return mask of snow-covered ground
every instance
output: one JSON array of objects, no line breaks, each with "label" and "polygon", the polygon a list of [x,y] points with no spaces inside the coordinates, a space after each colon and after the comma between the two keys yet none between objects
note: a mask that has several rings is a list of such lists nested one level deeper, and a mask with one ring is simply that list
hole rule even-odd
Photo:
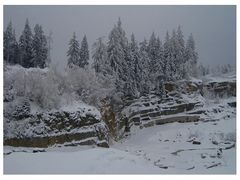
[{"label": "snow-covered ground", "polygon": [[[234,144],[234,137],[236,126],[235,117],[233,117],[213,122],[181,123],[172,123],[163,125],[140,129],[136,127],[132,130],[131,135],[127,137],[120,142],[116,142],[109,148],[98,148],[87,146],[63,148],[52,147],[44,150],[47,152],[42,152],[32,153],[37,149],[25,148],[13,148],[8,146],[4,148],[4,173],[9,174],[54,174],[58,173],[63,174],[117,174],[121,173],[126,174],[168,174],[177,173],[190,174],[188,173],[200,174],[204,173],[211,174],[232,174],[236,173],[236,148],[232,147]],[[195,140],[201,142],[200,145],[191,143]],[[222,153],[217,154],[222,147]]]},{"label": "snow-covered ground", "polygon": [[4,156],[4,173],[9,174],[74,174],[109,174],[116,173],[114,174],[125,173],[127,174],[132,173],[159,173],[159,168],[152,166],[152,164],[144,159],[130,153],[113,148],[93,148],[93,149],[62,152],[56,151],[43,152],[39,153],[35,153],[19,152]]},{"label": "snow-covered ground", "polygon": [[[118,148],[144,158],[160,169],[164,169],[165,171],[159,170],[159,173],[202,173],[236,173],[236,149],[232,148],[227,150],[223,150],[223,152],[218,158],[217,154],[220,148],[224,149],[233,145],[231,142],[225,143],[220,143],[217,145],[212,144],[212,140],[220,141],[224,141],[224,136],[228,136],[234,128],[234,123],[232,124],[231,120],[218,122],[216,126],[214,122],[210,123],[199,122],[198,124],[192,123],[174,123],[142,129],[141,131],[135,131],[130,138],[120,143],[115,144],[113,147]],[[193,138],[194,140],[202,143],[200,145],[192,144]],[[215,165],[217,167],[210,167]],[[228,133],[222,133],[229,131]]]}]

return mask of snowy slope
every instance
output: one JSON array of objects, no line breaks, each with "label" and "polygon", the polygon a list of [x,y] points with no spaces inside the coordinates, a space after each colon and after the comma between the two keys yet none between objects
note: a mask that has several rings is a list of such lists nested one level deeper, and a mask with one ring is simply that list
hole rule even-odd
[{"label": "snowy slope", "polygon": [[[209,122],[206,127],[206,123],[200,123],[197,125],[190,123],[185,124],[175,123],[141,129],[141,131],[135,131],[130,138],[119,144],[118,143],[114,145],[115,148],[119,148],[135,154],[148,160],[154,165],[159,167],[159,169],[164,169],[164,172],[159,171],[159,173],[211,173],[236,173],[236,149],[223,150],[222,158],[218,158],[217,155],[218,149],[232,146],[233,142],[227,142],[230,144],[219,143],[219,145],[215,145],[212,143],[212,139],[222,139],[218,141],[225,141],[220,137],[224,134],[228,137],[234,127],[234,124],[226,125],[230,122],[228,121],[215,125]],[[199,146],[191,143],[192,138],[194,138],[202,143]],[[211,165],[220,164],[216,167],[211,168]],[[229,133],[224,133],[222,132],[229,131]]]}]

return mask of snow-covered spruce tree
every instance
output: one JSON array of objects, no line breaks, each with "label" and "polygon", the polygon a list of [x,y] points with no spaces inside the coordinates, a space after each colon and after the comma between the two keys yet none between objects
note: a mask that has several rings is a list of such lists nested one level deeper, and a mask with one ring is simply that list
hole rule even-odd
[{"label": "snow-covered spruce tree", "polygon": [[124,69],[123,69],[125,73],[124,74],[126,78],[124,81],[124,92],[123,92],[126,96],[133,97],[137,94],[137,87],[135,79],[135,75],[134,68],[135,70],[134,61],[133,55],[131,49],[131,43],[128,43],[126,50],[125,54],[126,53],[124,61],[125,61],[126,65]]},{"label": "snow-covered spruce tree", "polygon": [[154,78],[155,93],[159,95],[163,95],[163,82],[166,81],[166,77],[164,73],[164,69],[162,68],[164,68],[163,47],[162,43],[159,38],[158,36],[156,43],[157,41],[157,49],[156,47],[157,51],[157,59],[156,63],[155,67],[156,65],[156,70]]},{"label": "snow-covered spruce tree", "polygon": [[13,30],[13,50],[14,48],[13,53],[13,59],[14,59],[13,63],[15,64],[19,64],[20,60],[20,53],[19,44],[16,39],[15,30]]},{"label": "snow-covered spruce tree", "polygon": [[149,63],[150,63],[149,69],[151,78],[153,80],[154,77],[156,72],[157,72],[157,68],[156,66],[158,58],[158,48],[157,39],[154,32],[153,32],[150,38],[148,46],[148,53],[150,61]]},{"label": "snow-covered spruce tree", "polygon": [[23,67],[27,68],[32,67],[34,67],[33,58],[34,58],[33,47],[33,37],[31,29],[29,25],[29,22],[27,18],[25,25],[24,31],[23,31],[21,36],[20,37],[19,43],[20,49],[20,63]]},{"label": "snow-covered spruce tree", "polygon": [[51,56],[50,52],[52,48],[53,39],[52,38],[52,32],[51,30],[47,36],[46,35],[47,41],[47,50],[48,48],[47,53],[46,66],[49,67],[51,63]]},{"label": "snow-covered spruce tree", "polygon": [[163,59],[163,53],[162,44],[159,38],[156,38],[155,34],[153,32],[150,38],[148,48],[148,53],[150,61],[149,71],[150,79],[152,83],[150,90],[155,90],[155,92],[160,93],[160,82],[163,78],[163,64],[164,66]]},{"label": "snow-covered spruce tree", "polygon": [[121,64],[121,60],[122,62],[125,56],[125,53],[120,43],[120,41],[118,31],[116,26],[114,26],[114,27],[111,31],[109,35],[109,39],[107,49],[108,61],[109,59],[110,65],[111,67],[114,72],[115,73],[116,73],[118,68],[121,68],[119,67]]},{"label": "snow-covered spruce tree", "polygon": [[88,63],[89,59],[89,51],[88,47],[87,38],[85,34],[84,37],[81,43],[80,54],[80,60],[78,65],[80,66],[78,67],[85,68],[87,65],[88,67],[89,61]]},{"label": "snow-covered spruce tree", "polygon": [[192,34],[191,33],[187,41],[185,51],[186,65],[187,63],[189,67],[189,71],[190,75],[196,77],[197,75],[197,63],[198,55],[195,49],[195,42]]},{"label": "snow-covered spruce tree", "polygon": [[77,41],[75,32],[74,31],[72,39],[69,42],[69,50],[67,51],[68,61],[68,67],[72,68],[74,66],[79,66],[80,56],[79,58],[80,51],[79,46],[79,42]]},{"label": "snow-covered spruce tree", "polygon": [[177,70],[178,68],[178,77],[179,79],[188,78],[188,70],[185,64],[186,63],[185,54],[185,45],[183,33],[180,26],[178,26],[176,37],[177,39],[177,51],[176,60],[178,65]]},{"label": "snow-covered spruce tree", "polygon": [[7,27],[5,31],[4,32],[4,42],[3,47],[4,57],[4,61],[5,63],[14,64],[18,63],[18,44],[16,40],[15,32],[12,27],[12,22],[10,22]]},{"label": "snow-covered spruce tree", "polygon": [[158,36],[157,41],[157,51],[158,49],[157,54],[158,62],[157,60],[158,70],[158,74],[162,75],[164,74],[163,70],[164,64],[164,51],[162,42],[159,38]]},{"label": "snow-covered spruce tree", "polygon": [[167,31],[164,44],[163,46],[164,50],[163,49],[164,63],[164,71],[163,71],[165,75],[167,80],[171,80],[172,78],[172,71],[171,69],[172,65],[171,52],[170,41],[170,37],[168,31]]},{"label": "snow-covered spruce tree", "polygon": [[180,63],[177,58],[178,52],[178,44],[177,37],[175,29],[172,31],[172,35],[170,39],[170,60],[171,64],[170,62],[171,76],[173,80],[175,80],[180,79],[178,70],[179,68]]},{"label": "snow-covered spruce tree", "polygon": [[121,21],[119,18],[117,26],[114,26],[109,35],[109,39],[107,49],[108,60],[110,63],[110,67],[112,68],[113,74],[115,77],[116,82],[115,80],[116,89],[123,94],[127,92],[125,90],[126,86],[126,82],[128,74],[127,71],[127,64],[126,60],[128,57],[127,48],[128,44],[127,39],[125,35],[125,31],[122,29],[121,25]]},{"label": "snow-covered spruce tree", "polygon": [[140,48],[139,52],[140,56],[139,66],[140,66],[142,70],[141,74],[140,89],[140,93],[141,95],[148,94],[150,91],[150,87],[151,85],[149,75],[149,64],[150,60],[148,54],[148,44],[145,38],[144,41],[140,43]]},{"label": "snow-covered spruce tree", "polygon": [[129,67],[130,73],[132,73],[133,80],[134,90],[135,91],[134,94],[137,94],[135,93],[140,92],[141,86],[140,81],[141,83],[142,76],[141,78],[142,72],[142,68],[140,64],[140,57],[138,45],[135,39],[135,38],[134,34],[131,35],[130,50],[130,55],[131,59],[130,63],[132,70]]},{"label": "snow-covered spruce tree", "polygon": [[96,42],[93,45],[92,56],[93,62],[92,66],[95,70],[96,73],[102,73],[103,75],[112,74],[109,62],[107,60],[107,48],[103,41],[103,38],[98,38]]},{"label": "snow-covered spruce tree", "polygon": [[41,26],[38,24],[36,24],[34,28],[34,33],[35,33],[33,37],[33,47],[34,57],[33,59],[34,67],[45,68],[46,66],[47,53],[48,53],[47,45],[47,41],[46,36],[45,36]]}]

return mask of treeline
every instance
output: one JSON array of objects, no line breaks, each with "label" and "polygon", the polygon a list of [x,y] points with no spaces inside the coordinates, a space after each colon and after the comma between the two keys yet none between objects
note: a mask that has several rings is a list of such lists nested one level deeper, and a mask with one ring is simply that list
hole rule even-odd
[{"label": "treeline", "polygon": [[[198,55],[195,49],[195,42],[192,34],[191,33],[186,43],[180,26],[172,31],[171,36],[167,31],[164,42],[153,32],[149,40],[144,39],[142,42],[138,43],[135,38],[134,34],[131,35],[131,39],[129,41],[122,26],[120,18],[117,23],[110,32],[107,43],[104,42],[103,38],[99,38],[94,44],[92,54],[93,62],[92,66],[97,74],[114,76],[115,81],[115,85],[118,92],[122,92],[124,95],[133,96],[135,97],[153,91],[160,94],[162,93],[162,83],[165,81],[173,81],[182,79],[197,75],[197,63]],[[84,69],[88,65],[89,55],[86,36],[85,35],[80,47],[78,42],[74,33],[73,38],[70,40],[68,54],[68,64],[70,68],[74,65]]]},{"label": "treeline", "polygon": [[4,43],[3,47],[4,53],[4,61],[6,64],[10,64],[12,65],[17,64],[21,65],[26,68],[35,67],[43,68],[47,67],[50,63],[50,57],[49,53],[50,49],[48,43],[48,37],[45,35],[41,25],[37,24],[36,24],[34,28],[34,32],[33,34],[27,18],[26,21],[24,29],[18,41],[17,42],[15,31],[12,26],[12,22],[9,23],[5,31],[4,32]]},{"label": "treeline", "polygon": [[198,66],[198,75],[199,77],[209,75],[207,74],[211,74],[215,76],[217,75],[230,73],[231,72],[235,72],[236,70],[236,66],[229,64],[218,65],[213,67],[208,66],[204,66],[201,64],[199,65]]},{"label": "treeline", "polygon": [[[162,83],[165,81],[174,81],[191,77],[192,76],[197,76],[197,63],[198,55],[196,51],[194,39],[191,33],[186,41],[180,26],[176,30],[174,29],[171,33],[167,32],[164,40],[162,40],[153,32],[149,40],[145,39],[141,42],[136,41],[134,34],[131,35],[130,41],[122,27],[120,17],[117,23],[110,32],[106,43],[103,38],[98,38],[93,45],[92,54],[93,63],[90,63],[90,54],[86,34],[80,44],[74,32],[69,44],[69,48],[67,52],[68,61],[67,63],[69,68],[77,67],[86,69],[90,64],[95,71],[97,76],[110,76],[115,82],[115,86],[116,90],[124,95],[136,97],[154,90],[157,94],[162,94]],[[11,21],[4,32],[4,62],[10,64],[19,64],[26,68],[35,67],[43,68],[48,66],[50,62],[48,38],[44,33],[41,25],[36,23],[33,34],[27,18],[24,29],[18,41],[16,39],[15,31],[12,27]]]}]

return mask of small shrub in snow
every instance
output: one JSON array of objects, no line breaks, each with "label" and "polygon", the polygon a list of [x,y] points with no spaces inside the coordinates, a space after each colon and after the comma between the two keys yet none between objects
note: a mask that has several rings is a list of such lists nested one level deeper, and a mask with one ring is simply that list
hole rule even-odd
[{"label": "small shrub in snow", "polygon": [[21,120],[21,119],[29,117],[30,113],[31,110],[29,101],[28,100],[24,100],[23,102],[16,106],[14,112],[13,110],[12,116],[17,120]]}]

